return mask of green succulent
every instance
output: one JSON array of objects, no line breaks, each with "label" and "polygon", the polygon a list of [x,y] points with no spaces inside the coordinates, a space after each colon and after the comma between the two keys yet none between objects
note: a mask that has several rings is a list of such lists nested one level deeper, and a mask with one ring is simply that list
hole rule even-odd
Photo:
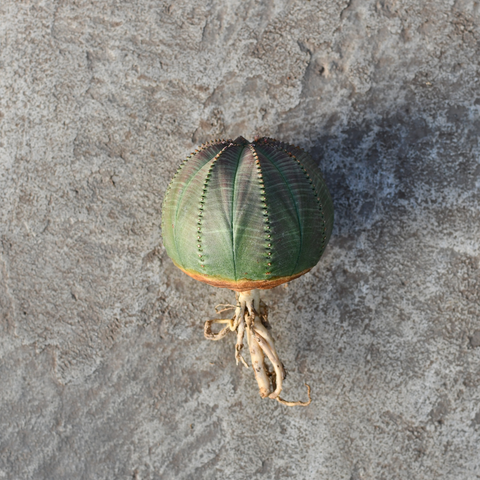
[{"label": "green succulent", "polygon": [[[249,142],[242,137],[232,140],[219,140],[204,144],[181,164],[167,190],[162,209],[162,230],[165,249],[175,265],[192,277],[214,286],[232,289],[237,292],[237,305],[233,319],[209,321],[205,327],[205,336],[215,340],[221,338],[230,330],[237,332],[236,358],[246,363],[239,353],[243,346],[243,334],[246,330],[255,371],[261,394],[288,404],[302,404],[302,402],[285,402],[279,396],[285,372],[273,345],[273,340],[264,325],[267,321],[267,309],[259,297],[259,289],[269,289],[303,275],[316,265],[323,253],[331,235],[333,224],[333,204],[327,187],[319,170],[309,155],[300,148],[266,137]],[[228,323],[217,335],[211,332],[211,323]],[[267,355],[275,371],[270,374],[264,360]]]}]

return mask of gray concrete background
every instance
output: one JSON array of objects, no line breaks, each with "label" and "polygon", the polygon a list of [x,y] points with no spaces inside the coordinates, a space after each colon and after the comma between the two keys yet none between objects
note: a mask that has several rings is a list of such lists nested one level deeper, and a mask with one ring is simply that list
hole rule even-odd
[{"label": "gray concrete background", "polygon": [[[170,1],[2,0],[0,12],[0,479],[326,479],[330,480],[405,479],[471,480],[480,478],[480,142],[480,2],[471,0],[320,0],[190,0]],[[196,282],[177,270],[166,256],[160,236],[161,202],[168,182],[182,159],[202,141],[243,135],[251,140],[257,133],[295,143],[310,151],[323,171],[335,202],[336,224],[326,255],[312,272],[286,286],[266,292],[278,349],[288,370],[285,398],[305,398],[304,380],[312,385],[313,402],[309,408],[288,408],[260,398],[251,372],[234,365],[233,335],[219,343],[204,341],[202,328],[217,303],[233,301],[233,293]]]}]

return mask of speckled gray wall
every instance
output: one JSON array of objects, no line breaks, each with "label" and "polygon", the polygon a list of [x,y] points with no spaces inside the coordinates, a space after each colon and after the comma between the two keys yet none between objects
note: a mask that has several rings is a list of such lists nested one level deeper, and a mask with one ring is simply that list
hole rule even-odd
[{"label": "speckled gray wall", "polygon": [[[472,0],[364,0],[170,1],[2,0],[0,10],[0,480],[207,479],[472,480],[480,477],[480,26],[480,2]],[[313,402],[308,408],[287,408],[259,397],[252,372],[234,365],[232,337],[213,343],[203,339],[203,321],[213,317],[215,304],[233,301],[233,293],[196,282],[176,269],[165,254],[160,233],[162,195],[179,162],[201,142],[235,136],[270,135],[309,150],[324,173],[334,200],[337,221],[327,252],[317,267],[300,279],[265,293],[278,349],[289,372],[285,387],[285,397],[305,397],[304,380],[312,386]]]}]

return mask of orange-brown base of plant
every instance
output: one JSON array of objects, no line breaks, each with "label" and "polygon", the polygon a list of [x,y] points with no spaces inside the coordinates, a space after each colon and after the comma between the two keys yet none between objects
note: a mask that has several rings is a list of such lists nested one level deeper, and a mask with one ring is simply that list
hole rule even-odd
[{"label": "orange-brown base of plant", "polygon": [[301,276],[311,270],[310,268],[294,275],[274,278],[266,280],[254,280],[244,279],[236,281],[212,276],[199,273],[199,272],[183,268],[175,263],[175,265],[185,273],[196,280],[206,283],[215,287],[226,288],[238,292],[244,292],[256,289],[270,289],[288,282]]}]

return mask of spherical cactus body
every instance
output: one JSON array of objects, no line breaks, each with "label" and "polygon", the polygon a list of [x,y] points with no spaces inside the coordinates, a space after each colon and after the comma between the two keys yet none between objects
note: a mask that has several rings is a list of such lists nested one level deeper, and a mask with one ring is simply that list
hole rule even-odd
[{"label": "spherical cactus body", "polygon": [[162,228],[166,251],[178,267],[194,278],[218,287],[223,287],[238,291],[248,291],[256,288],[268,289],[302,275],[316,265],[324,251],[331,234],[333,222],[332,200],[320,172],[308,154],[296,147],[268,138],[258,139],[251,143],[240,137],[235,140],[220,141],[208,144],[193,154],[181,165],[169,187],[164,201]]},{"label": "spherical cactus body", "polygon": [[[285,405],[307,405],[311,402],[288,402],[280,398],[285,371],[276,351],[268,326],[268,311],[259,294],[260,289],[269,289],[303,275],[316,265],[326,248],[333,226],[333,205],[328,189],[319,170],[310,156],[300,148],[266,137],[249,142],[242,137],[232,140],[220,140],[204,144],[181,164],[167,190],[162,208],[162,231],[165,250],[177,267],[192,277],[208,284],[236,291],[237,305],[228,306],[236,311],[231,319],[211,320],[206,322],[204,332],[207,339],[218,340],[231,331],[237,332],[236,360],[248,366],[241,353],[245,332],[247,337],[253,368],[262,397],[274,398]],[[219,333],[212,333],[212,323],[227,324]],[[266,362],[267,357],[273,368],[271,373]]]}]

